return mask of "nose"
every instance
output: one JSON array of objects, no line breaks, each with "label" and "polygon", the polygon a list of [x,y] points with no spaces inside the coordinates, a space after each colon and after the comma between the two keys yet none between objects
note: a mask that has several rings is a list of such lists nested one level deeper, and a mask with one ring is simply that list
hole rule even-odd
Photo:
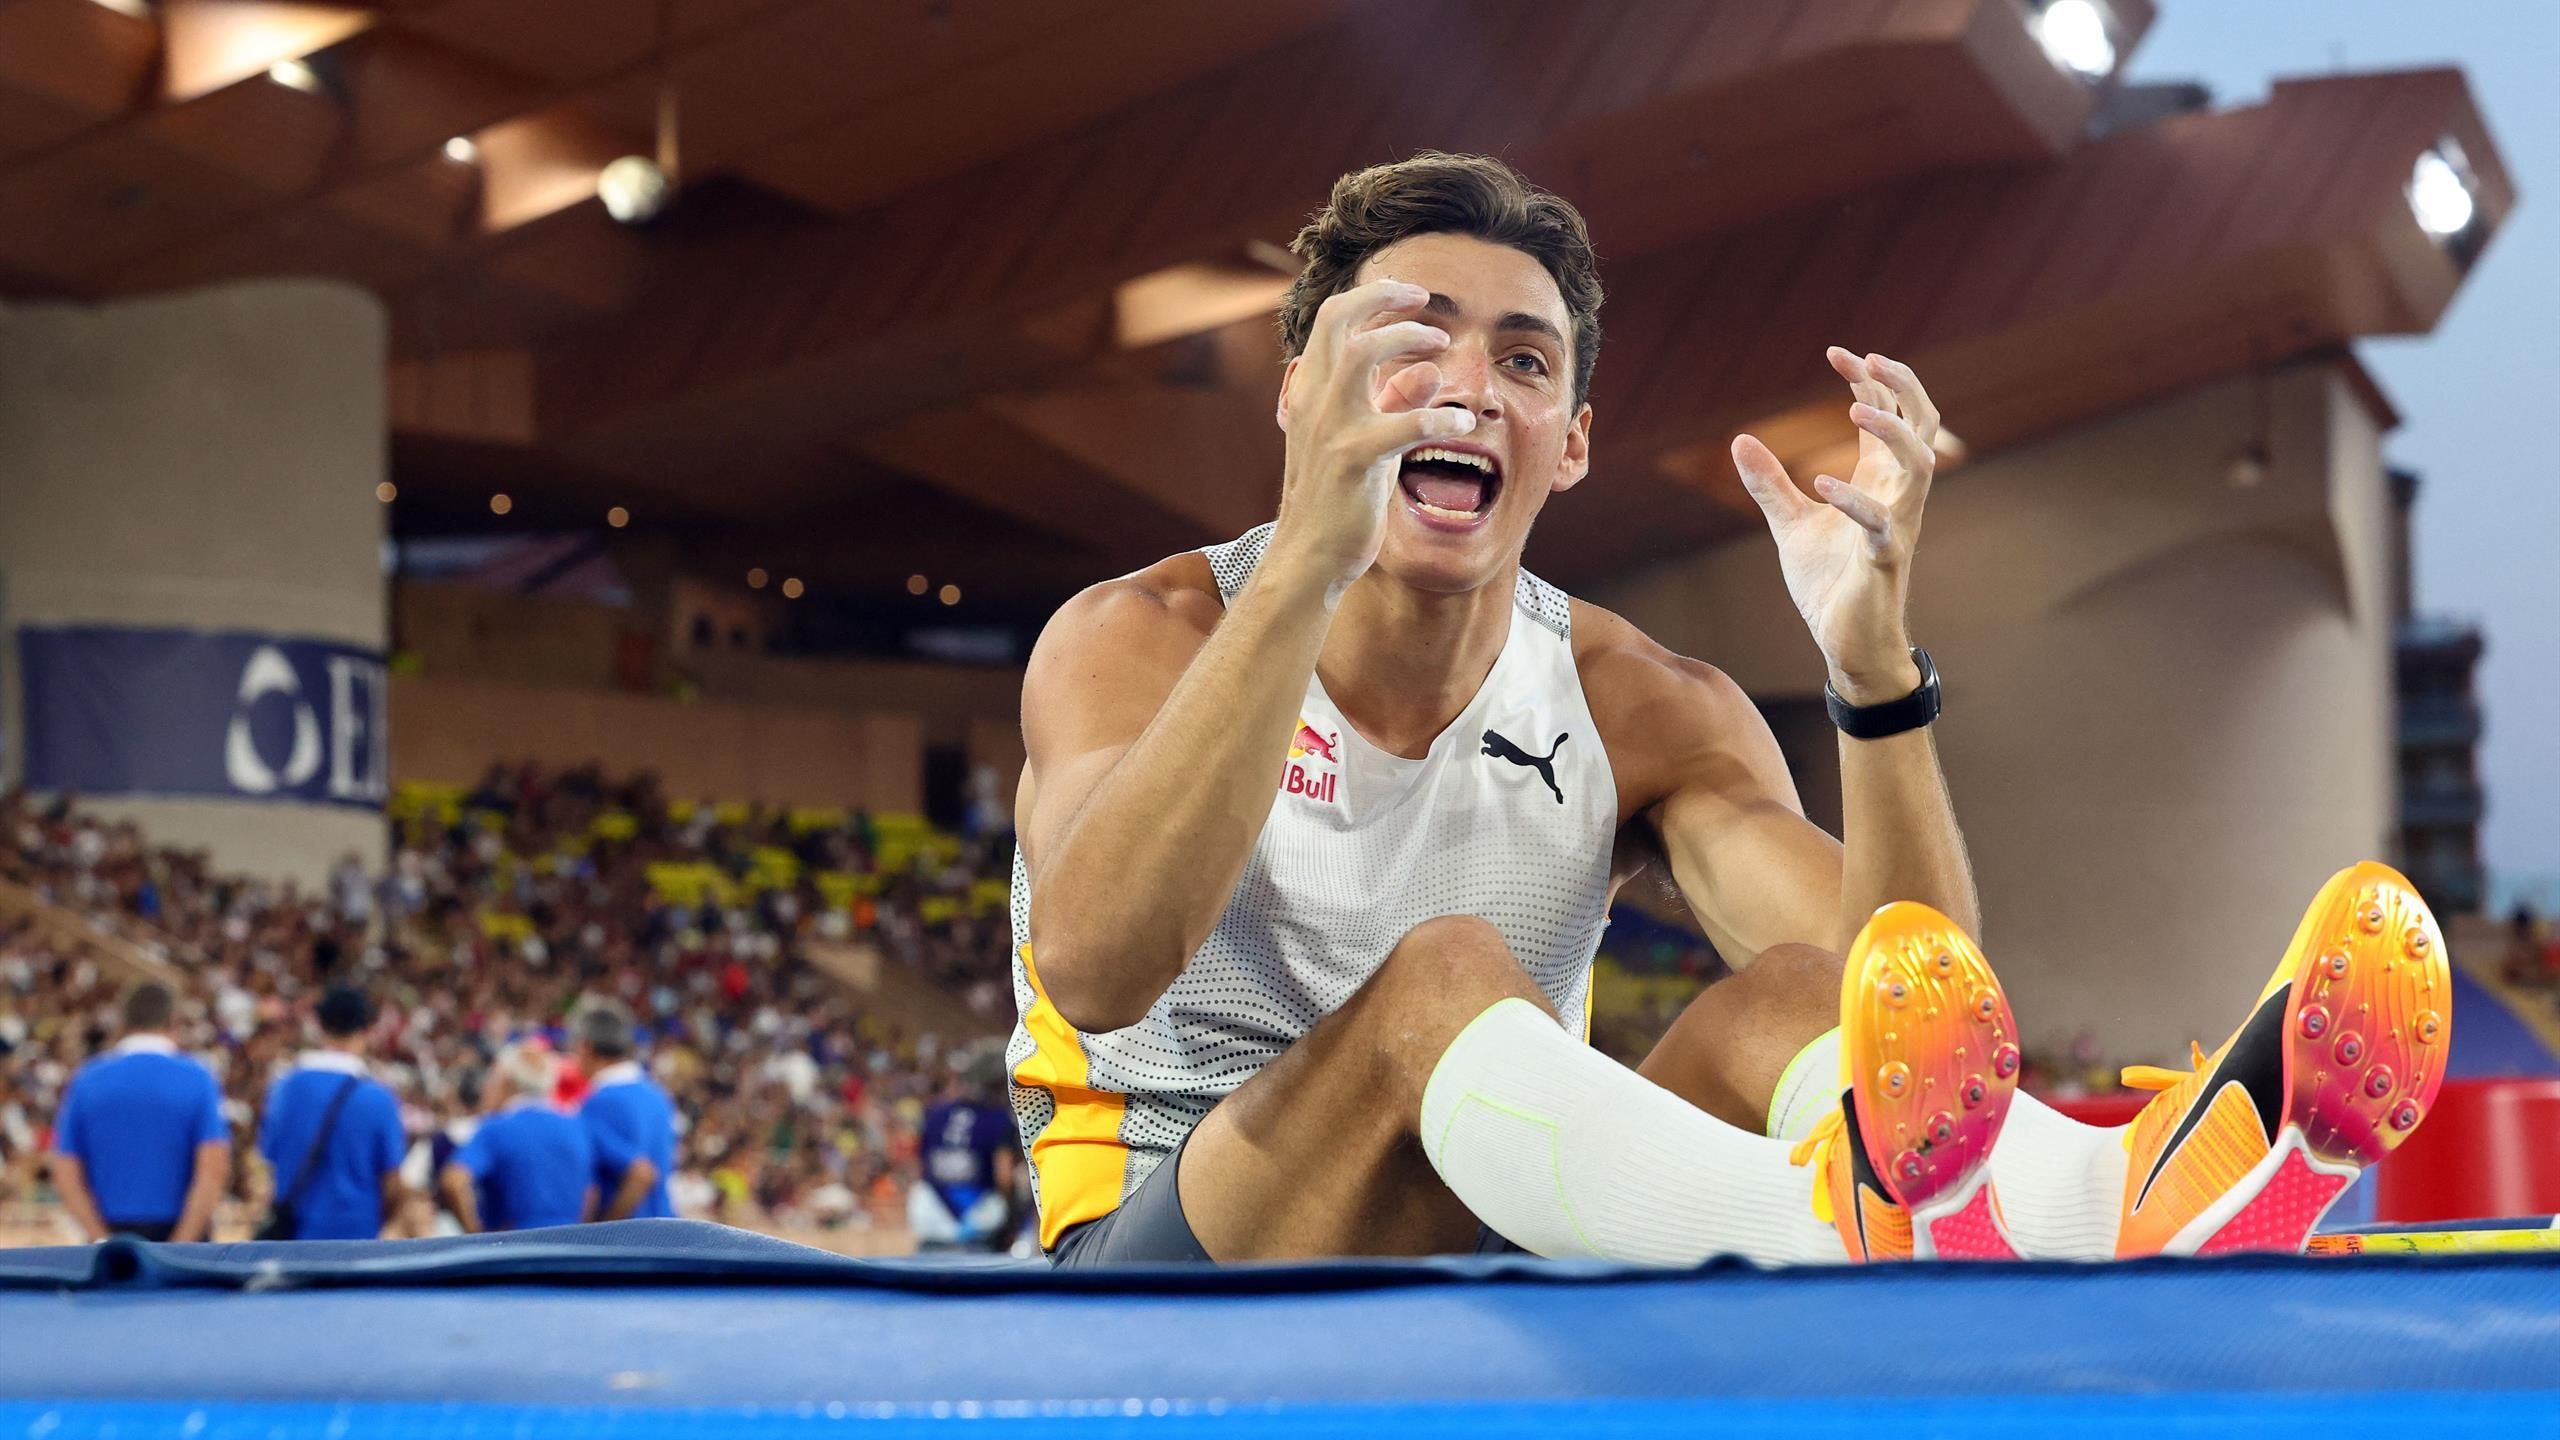
[{"label": "nose", "polygon": [[1481,422],[1499,419],[1502,413],[1498,392],[1491,382],[1492,363],[1486,347],[1480,341],[1457,337],[1447,350],[1435,358],[1443,384],[1434,403],[1440,406],[1473,410]]}]

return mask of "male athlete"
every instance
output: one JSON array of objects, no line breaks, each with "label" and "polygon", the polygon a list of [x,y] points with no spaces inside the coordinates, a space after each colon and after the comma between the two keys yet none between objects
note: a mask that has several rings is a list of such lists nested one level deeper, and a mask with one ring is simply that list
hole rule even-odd
[{"label": "male athlete", "polygon": [[[1276,523],[1091,588],[1050,621],[1027,669],[1014,912],[1019,1025],[1008,1053],[1039,1201],[1041,1244],[1061,1266],[1466,1251],[1494,1237],[1537,1253],[1683,1265],[1722,1252],[1766,1262],[2296,1248],[2338,1190],[2416,1124],[2442,1076],[2448,989],[2434,921],[2396,873],[2367,864],[2329,882],[2250,1019],[2198,1072],[2133,1077],[2164,1090],[2127,1132],[2082,1127],[2013,1092],[2019,1059],[2006,998],[1966,933],[1978,927],[1969,867],[1934,755],[1935,673],[1904,633],[1904,598],[1939,416],[1907,365],[1832,348],[1861,438],[1854,473],[1799,489],[1765,445],[1744,435],[1732,455],[1778,542],[1787,588],[1824,655],[1841,739],[1842,840],[1807,822],[1771,734],[1734,683],[1520,569],[1540,509],[1588,473],[1601,286],[1580,215],[1492,159],[1426,154],[1345,177],[1292,247],[1306,262],[1283,307],[1285,468]],[[1589,967],[1614,890],[1648,863],[1663,865],[1737,975],[1706,990],[1637,1071],[1584,1043]]]}]

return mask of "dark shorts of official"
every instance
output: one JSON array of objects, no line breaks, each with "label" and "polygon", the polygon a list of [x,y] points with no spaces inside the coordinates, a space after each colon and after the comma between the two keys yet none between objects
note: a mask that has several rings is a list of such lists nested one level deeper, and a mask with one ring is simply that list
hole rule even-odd
[{"label": "dark shorts of official", "polygon": [[159,1222],[107,1222],[110,1234],[129,1236],[149,1242],[166,1242],[173,1233],[176,1222],[172,1220]]},{"label": "dark shorts of official", "polygon": [[[1136,1192],[1110,1214],[1080,1224],[1065,1232],[1049,1255],[1054,1268],[1067,1269],[1149,1264],[1213,1264],[1182,1211],[1178,1190],[1178,1172],[1189,1137],[1142,1181]],[[1476,1254],[1525,1253],[1488,1228],[1481,1230]]]}]

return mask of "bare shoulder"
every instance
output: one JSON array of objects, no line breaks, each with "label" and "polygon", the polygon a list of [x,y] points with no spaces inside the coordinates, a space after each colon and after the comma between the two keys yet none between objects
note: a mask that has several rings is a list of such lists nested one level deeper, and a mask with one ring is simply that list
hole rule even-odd
[{"label": "bare shoulder", "polygon": [[1168,647],[1195,646],[1216,627],[1224,608],[1206,556],[1192,551],[1166,558],[1140,570],[1089,586],[1060,607],[1044,626],[1030,663],[1035,676],[1045,662],[1073,656],[1099,659],[1126,650],[1134,661]]},{"label": "bare shoulder", "polygon": [[1701,770],[1740,748],[1756,748],[1768,732],[1754,705],[1738,685],[1716,666],[1671,651],[1620,615],[1576,598],[1571,609],[1576,668],[1629,815],[1643,812]]},{"label": "bare shoulder", "polygon": [[1624,618],[1597,605],[1576,598],[1571,601],[1572,631],[1576,666],[1595,717],[1606,729],[1612,716],[1635,724],[1661,720],[1660,707],[1673,707],[1684,715],[1697,713],[1702,706],[1715,714],[1752,706],[1746,694],[1716,666],[1671,651]]}]

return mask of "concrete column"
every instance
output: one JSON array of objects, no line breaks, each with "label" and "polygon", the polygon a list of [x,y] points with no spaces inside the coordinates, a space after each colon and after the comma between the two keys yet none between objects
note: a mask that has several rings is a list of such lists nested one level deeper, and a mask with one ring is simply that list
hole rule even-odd
[{"label": "concrete column", "polygon": [[266,281],[98,306],[42,304],[0,310],[0,776],[53,789],[29,740],[48,741],[54,777],[75,773],[86,805],[137,820],[155,842],[208,849],[223,870],[311,882],[349,850],[375,862],[384,846],[384,531],[386,318],[371,295],[334,282]]}]

